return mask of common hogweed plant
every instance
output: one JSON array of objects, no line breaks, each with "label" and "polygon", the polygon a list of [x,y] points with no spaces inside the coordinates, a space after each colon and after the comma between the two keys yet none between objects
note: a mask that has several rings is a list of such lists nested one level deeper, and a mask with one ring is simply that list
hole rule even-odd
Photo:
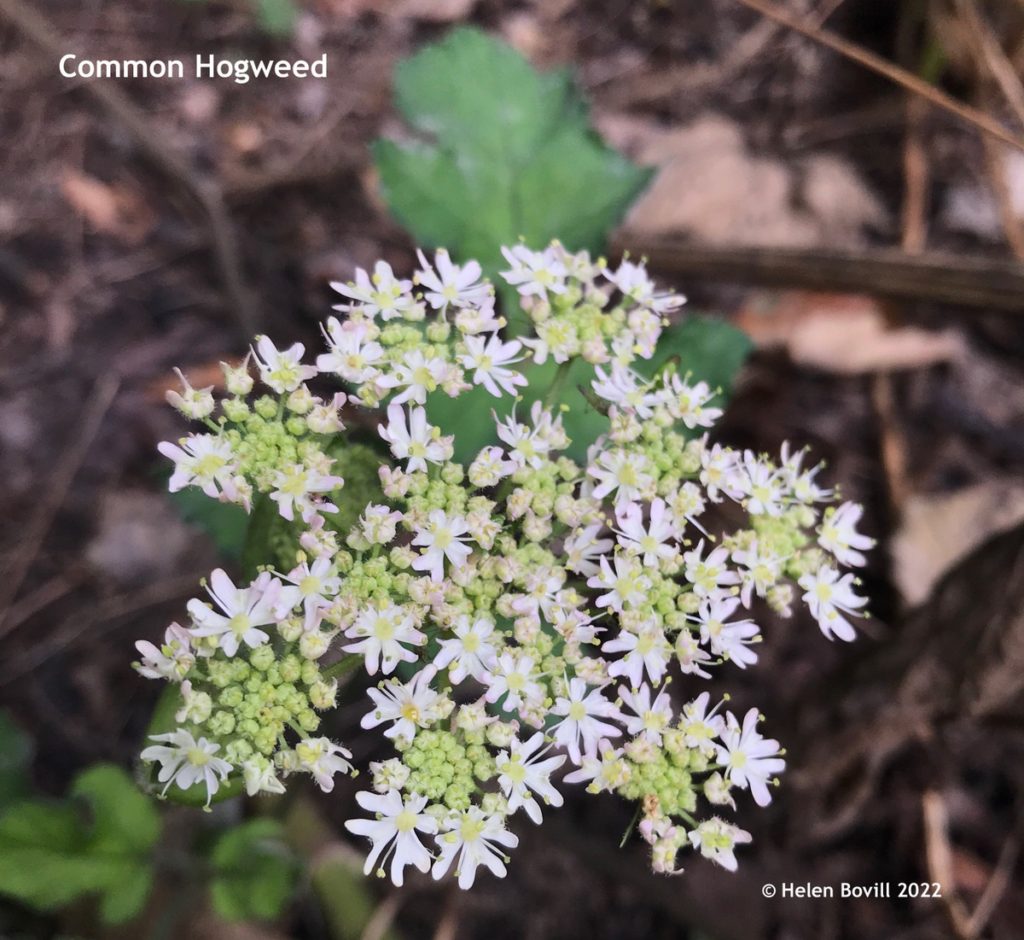
[{"label": "common hogweed plant", "polygon": [[[850,618],[866,606],[853,573],[873,541],[856,531],[862,508],[836,500],[801,453],[784,447],[778,460],[708,441],[718,416],[713,389],[668,365],[648,380],[637,369],[684,298],[655,289],[642,264],[626,259],[615,269],[554,243],[542,251],[504,247],[504,279],[516,288],[532,325],[529,335],[504,339],[492,288],[475,262],[457,266],[442,249],[407,281],[383,262],[334,288],[345,298],[323,328],[327,350],[309,359],[300,343],[282,350],[262,335],[242,367],[225,367],[227,396],[217,404],[211,390],[186,387],[171,402],[203,428],[159,450],[174,463],[170,490],[192,487],[251,511],[261,502],[291,527],[295,542],[267,558],[253,581],[239,584],[218,569],[159,646],[140,641],[140,674],[179,684],[175,730],[156,735],[142,753],[164,795],[201,787],[207,803],[231,780],[242,780],[248,794],[284,792],[287,780],[305,773],[330,792],[338,774],[356,774],[349,749],[321,734],[322,716],[336,705],[339,675],[360,666],[372,679],[360,727],[389,738],[394,756],[369,765],[369,786],[354,798],[363,812],[345,826],[372,843],[364,868],[402,884],[407,865],[470,888],[481,865],[500,877],[518,840],[509,825],[519,813],[538,825],[572,785],[634,801],[655,872],[675,872],[679,851],[689,845],[731,871],[748,833],[722,816],[746,790],[763,807],[786,764],[778,742],[762,735],[756,708],[738,716],[700,687],[714,671],[755,665],[762,631],[751,613],[770,610],[784,617],[804,603],[828,638],[854,639]],[[550,357],[562,365],[545,397],[496,421],[496,440],[464,466],[453,460],[453,438],[431,424],[425,402],[438,388],[453,398],[479,385],[497,399],[527,392],[531,366]],[[348,507],[349,525],[331,525],[346,505],[346,489],[330,454],[341,434],[343,404],[379,410],[379,496]],[[559,384],[577,357],[594,365],[587,401],[607,415],[608,431],[590,445],[582,465],[568,458]],[[712,505],[733,502],[745,512],[742,528],[713,532]],[[339,378],[347,391],[318,397],[308,382]]]}]

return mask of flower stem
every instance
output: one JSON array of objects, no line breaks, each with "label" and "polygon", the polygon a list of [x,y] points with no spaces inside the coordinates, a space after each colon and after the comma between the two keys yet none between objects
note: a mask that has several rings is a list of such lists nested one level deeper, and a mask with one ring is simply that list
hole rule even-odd
[{"label": "flower stem", "polygon": [[635,828],[642,812],[642,804],[638,804],[635,812],[631,820],[624,833],[619,845],[620,849],[624,848],[631,834]]},{"label": "flower stem", "polygon": [[323,678],[328,679],[342,676],[356,668],[362,660],[362,655],[355,653],[346,656],[322,670],[322,674]]},{"label": "flower stem", "polygon": [[568,376],[572,366],[573,360],[569,359],[559,365],[548,391],[544,399],[544,409],[550,410],[559,403],[563,389],[568,379]]}]

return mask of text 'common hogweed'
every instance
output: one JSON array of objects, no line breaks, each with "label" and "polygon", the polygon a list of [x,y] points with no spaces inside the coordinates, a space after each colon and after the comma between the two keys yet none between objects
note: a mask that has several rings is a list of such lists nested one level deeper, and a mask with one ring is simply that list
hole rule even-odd
[{"label": "text 'common hogweed'", "polygon": [[[458,267],[441,250],[407,281],[383,262],[334,288],[346,299],[323,327],[327,350],[309,360],[299,343],[283,350],[261,335],[244,366],[225,369],[227,396],[217,406],[210,389],[184,388],[171,402],[206,428],[159,450],[174,462],[171,490],[190,486],[251,511],[260,502],[288,522],[295,540],[242,585],[218,569],[188,608],[187,625],[171,624],[160,647],[140,641],[140,674],[180,684],[176,730],[154,736],[141,758],[154,764],[161,791],[202,785],[208,801],[230,777],[242,778],[248,794],[283,792],[286,778],[307,773],[327,792],[338,773],[354,773],[351,751],[319,733],[322,713],[335,706],[338,676],[353,663],[381,681],[369,689],[361,725],[390,739],[395,756],[369,766],[371,786],[355,797],[364,813],[345,825],[372,843],[365,867],[402,884],[406,865],[471,886],[480,865],[501,877],[517,839],[509,824],[520,813],[537,824],[573,785],[634,800],[656,872],[676,872],[679,849],[690,846],[731,870],[749,833],[720,817],[744,790],[762,807],[785,763],[777,741],[762,737],[757,709],[736,716],[699,687],[713,669],[754,666],[762,630],[749,613],[759,604],[787,617],[799,598],[829,638],[854,639],[850,621],[866,604],[842,566],[861,566],[872,540],[856,532],[860,506],[834,501],[800,453],[783,448],[779,460],[710,443],[706,432],[719,416],[712,388],[667,368],[648,381],[632,365],[653,355],[662,329],[684,298],[655,290],[642,265],[625,260],[614,270],[554,243],[543,251],[506,247],[504,279],[517,288],[533,335],[503,340],[492,288],[474,261]],[[609,416],[608,431],[589,447],[584,466],[569,459],[557,378],[546,399],[496,421],[496,438],[465,467],[453,461],[453,440],[428,421],[427,396],[439,389],[453,398],[479,384],[498,399],[528,389],[530,363],[550,357],[566,368],[579,356],[596,367],[588,399]],[[334,462],[345,403],[379,410],[379,498],[354,506],[345,531],[331,523],[348,496]],[[746,510],[745,528],[712,533],[708,507],[727,500]],[[319,375],[342,380],[347,391],[320,398],[306,384]]]}]

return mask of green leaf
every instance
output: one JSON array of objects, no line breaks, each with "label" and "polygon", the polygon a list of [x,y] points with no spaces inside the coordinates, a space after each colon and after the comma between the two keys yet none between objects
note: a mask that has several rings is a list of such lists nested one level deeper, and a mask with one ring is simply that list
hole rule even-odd
[{"label": "green leaf", "polygon": [[[652,377],[672,359],[680,375],[691,373],[694,381],[702,380],[721,390],[720,403],[727,400],[737,374],[754,346],[746,334],[722,320],[693,316],[664,330],[652,360],[636,360],[633,365],[641,374]],[[511,413],[512,401],[508,395],[496,400],[479,385],[454,400],[439,390],[428,396],[426,405],[430,422],[438,426],[444,434],[455,434],[455,459],[465,464],[470,462],[483,447],[497,442],[493,412],[501,419]],[[581,387],[588,388],[594,377],[593,366],[577,358],[572,364],[557,404],[569,406],[563,414],[564,425],[572,443],[565,453],[578,462],[583,462],[588,448],[608,427],[608,418],[592,406],[580,391]],[[528,366],[524,371],[529,381],[522,400],[516,407],[521,419],[527,418],[532,401],[545,399],[556,375],[559,366],[549,359],[545,364]]]},{"label": "green leaf", "polygon": [[91,847],[94,851],[144,854],[157,842],[161,826],[159,813],[150,799],[140,791],[134,780],[122,768],[107,764],[98,764],[84,771],[76,780],[71,790],[71,795],[85,799],[92,810],[93,821]]},{"label": "green leaf", "polygon": [[140,913],[152,886],[152,867],[149,854],[160,833],[159,814],[124,771],[111,765],[97,765],[80,775],[71,792],[84,799],[90,808],[91,822],[86,823],[74,804],[28,801],[14,805],[0,819],[0,892],[44,911],[60,907],[84,895],[100,895],[101,915],[109,923],[121,923]]},{"label": "green leaf", "polygon": [[344,486],[334,499],[339,511],[325,515],[326,524],[344,537],[350,532],[369,503],[383,503],[384,498],[380,483],[379,468],[388,463],[389,458],[378,446],[338,436],[325,450],[333,458],[332,473],[339,475],[345,480]]},{"label": "green leaf", "polygon": [[170,495],[170,498],[184,520],[197,526],[210,536],[220,553],[229,559],[236,560],[241,559],[249,518],[244,509],[234,504],[222,503],[207,496],[195,487],[188,487]]},{"label": "green leaf", "polygon": [[261,818],[246,822],[225,832],[214,846],[211,857],[215,872],[211,887],[214,910],[226,920],[271,919],[279,915],[290,899],[296,880],[297,866],[283,839],[283,828],[277,820]]},{"label": "green leaf", "polygon": [[256,578],[259,566],[268,564],[272,559],[271,554],[273,545],[280,537],[283,531],[282,524],[288,524],[280,515],[277,504],[264,493],[255,497],[245,534],[241,558],[243,572],[246,578]]},{"label": "green leaf", "polygon": [[31,738],[15,723],[8,712],[0,710],[0,810],[26,795],[29,790],[29,780],[28,771],[32,759],[34,748]]},{"label": "green leaf", "polygon": [[709,317],[692,316],[667,328],[661,335],[654,357],[650,361],[639,360],[633,364],[639,373],[651,377],[671,359],[675,360],[678,373],[683,376],[690,372],[695,381],[706,381],[713,389],[720,388],[724,401],[728,399],[740,370],[753,349],[753,343],[745,333],[723,320]]},{"label": "green leaf", "polygon": [[606,236],[650,176],[608,147],[589,129],[584,105],[567,71],[539,74],[514,49],[476,29],[461,28],[399,65],[396,74],[396,104],[411,126],[432,142],[403,145],[378,140],[373,149],[384,195],[394,214],[425,247],[446,246],[458,257],[476,257],[493,277],[501,262],[500,245],[514,243],[521,236],[537,247],[559,237],[571,249],[601,250]]},{"label": "green leaf", "polygon": [[293,31],[298,14],[298,10],[292,0],[254,0],[260,26],[267,33],[277,36],[289,36]]},{"label": "green leaf", "polygon": [[39,801],[19,803],[0,816],[0,894],[10,896],[38,909],[51,910],[69,902],[83,894],[102,889],[102,879],[90,863],[85,851],[87,838],[78,815],[72,806]]},{"label": "green leaf", "polygon": [[[455,459],[467,465],[483,447],[498,443],[492,410],[499,420],[512,413],[513,401],[508,395],[495,399],[480,385],[454,399],[439,391],[428,396],[426,407],[430,422],[440,428],[443,434],[455,434]],[[587,448],[608,428],[608,418],[593,408],[579,392],[579,386],[588,386],[594,377],[593,366],[581,359],[574,359],[558,403],[567,405],[569,410],[563,413],[563,422],[571,443],[565,454],[578,461],[584,460]],[[537,400],[544,400],[559,368],[550,358],[544,365],[531,365],[523,370],[530,383],[523,390],[523,399],[515,406],[519,420],[528,420],[531,404]]]}]

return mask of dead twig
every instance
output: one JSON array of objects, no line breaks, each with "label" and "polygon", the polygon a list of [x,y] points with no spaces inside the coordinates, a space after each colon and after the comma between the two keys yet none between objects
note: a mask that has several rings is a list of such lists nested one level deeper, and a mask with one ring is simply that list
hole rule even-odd
[{"label": "dead twig", "polygon": [[871,392],[872,403],[879,421],[880,455],[885,477],[889,508],[897,518],[907,499],[909,488],[908,483],[907,458],[905,441],[897,423],[892,375],[886,372],[879,372],[872,377]]},{"label": "dead twig", "polygon": [[992,189],[1005,238],[1014,256],[1019,260],[1024,261],[1024,227],[1017,215],[1006,178],[1003,156],[998,144],[989,138],[983,138],[983,145],[987,175]]},{"label": "dead twig", "polygon": [[452,887],[448,894],[441,918],[438,922],[432,940],[457,940],[459,919],[458,913],[461,890],[456,890]]},{"label": "dead twig", "polygon": [[[966,29],[980,73],[988,73],[1000,90],[1022,127],[1024,127],[1024,88],[1011,61],[972,0],[955,0],[956,9]],[[984,137],[983,142],[987,174],[992,188],[1005,237],[1016,258],[1024,261],[1024,228],[1015,210],[1006,177],[1002,151],[992,138]]]},{"label": "dead twig", "polygon": [[1014,261],[926,253],[914,258],[894,249],[847,252],[810,249],[786,249],[753,247],[717,248],[670,236],[633,236],[625,230],[614,239],[613,253],[627,251],[647,258],[650,268],[663,274],[681,278],[840,292],[847,291],[897,299],[943,303],[991,312],[1024,313],[1024,267]]},{"label": "dead twig", "polygon": [[970,33],[981,65],[987,70],[998,86],[1021,126],[1024,127],[1024,88],[1013,64],[1004,51],[998,39],[980,13],[974,0],[954,0],[958,14]]},{"label": "dead twig", "polygon": [[76,437],[60,458],[48,491],[38,506],[34,516],[28,525],[26,535],[19,545],[12,567],[0,586],[0,639],[8,634],[19,621],[9,618],[12,604],[16,598],[27,574],[35,560],[72,483],[120,387],[120,376],[108,374],[97,380],[81,417]]},{"label": "dead twig", "polygon": [[927,212],[930,169],[922,137],[922,128],[925,106],[920,98],[908,97],[906,104],[907,129],[904,140],[903,161],[905,188],[902,210],[902,226],[901,246],[907,254],[918,255],[924,251],[927,237]]},{"label": "dead twig", "polygon": [[[595,87],[611,84],[602,97],[603,102],[617,107],[633,107],[727,83],[758,58],[781,31],[781,25],[770,20],[757,23],[731,44],[719,61],[675,66],[668,69],[625,76],[614,76],[597,83]],[[821,4],[808,15],[809,21],[818,26],[822,25],[845,0],[822,0]]]},{"label": "dead twig", "polygon": [[[151,584],[137,591],[121,593],[101,602],[91,610],[68,617],[52,635],[21,655],[7,660],[0,672],[0,687],[7,685],[37,668],[54,656],[72,646],[88,633],[92,640],[116,626],[123,617],[136,614],[145,609],[179,599],[192,591],[206,572],[195,572]],[[102,624],[107,624],[105,630],[93,629]]]},{"label": "dead twig", "polygon": [[381,940],[389,931],[403,903],[404,895],[398,891],[387,896],[376,909],[362,932],[360,940]]},{"label": "dead twig", "polygon": [[957,896],[953,862],[953,855],[948,832],[948,816],[945,803],[940,793],[930,790],[922,794],[922,804],[927,866],[930,879],[940,884],[943,905],[956,936],[961,940],[970,940],[972,935],[969,912],[961,899]]},{"label": "dead twig", "polygon": [[[927,203],[930,169],[922,137],[922,128],[926,104],[922,99],[911,95],[906,98],[906,128],[903,151],[904,189],[901,225],[901,248],[909,255],[919,255],[924,250],[927,238]],[[871,398],[879,421],[880,455],[885,477],[889,508],[895,518],[899,517],[908,494],[906,442],[897,422],[894,398],[893,378],[888,372],[879,372],[872,377]]]},{"label": "dead twig", "polygon": [[921,79],[912,73],[833,33],[802,20],[764,0],[735,0],[741,4],[791,29],[903,87],[982,132],[1024,152],[1024,140],[1011,132],[992,117],[954,98]]},{"label": "dead twig", "polygon": [[12,632],[25,621],[63,597],[82,584],[87,579],[87,571],[83,568],[78,568],[68,572],[63,572],[50,579],[34,591],[25,596],[20,602],[12,604],[4,624],[5,632]]},{"label": "dead twig", "polygon": [[[110,81],[97,77],[77,86],[97,101],[120,123],[149,162],[173,181],[197,206],[204,217],[216,263],[230,309],[247,344],[258,330],[260,321],[255,301],[246,287],[236,235],[220,187],[213,180],[200,176],[175,150],[132,99]],[[24,36],[50,56],[58,59],[69,46],[53,30],[41,14],[20,0],[0,0],[0,14]]]},{"label": "dead twig", "polygon": [[969,920],[969,934],[972,939],[980,937],[1011,883],[1019,854],[1020,842],[1016,832],[1006,839],[997,861],[996,868],[988,882]]},{"label": "dead twig", "polygon": [[930,790],[923,793],[922,800],[927,862],[929,877],[941,885],[943,903],[952,927],[959,940],[977,940],[983,932],[1010,884],[1019,854],[1020,842],[1016,832],[1012,833],[1004,843],[995,867],[973,912],[969,912],[963,901],[957,896],[953,860],[953,852],[948,833],[948,816],[945,803],[940,793]]}]

